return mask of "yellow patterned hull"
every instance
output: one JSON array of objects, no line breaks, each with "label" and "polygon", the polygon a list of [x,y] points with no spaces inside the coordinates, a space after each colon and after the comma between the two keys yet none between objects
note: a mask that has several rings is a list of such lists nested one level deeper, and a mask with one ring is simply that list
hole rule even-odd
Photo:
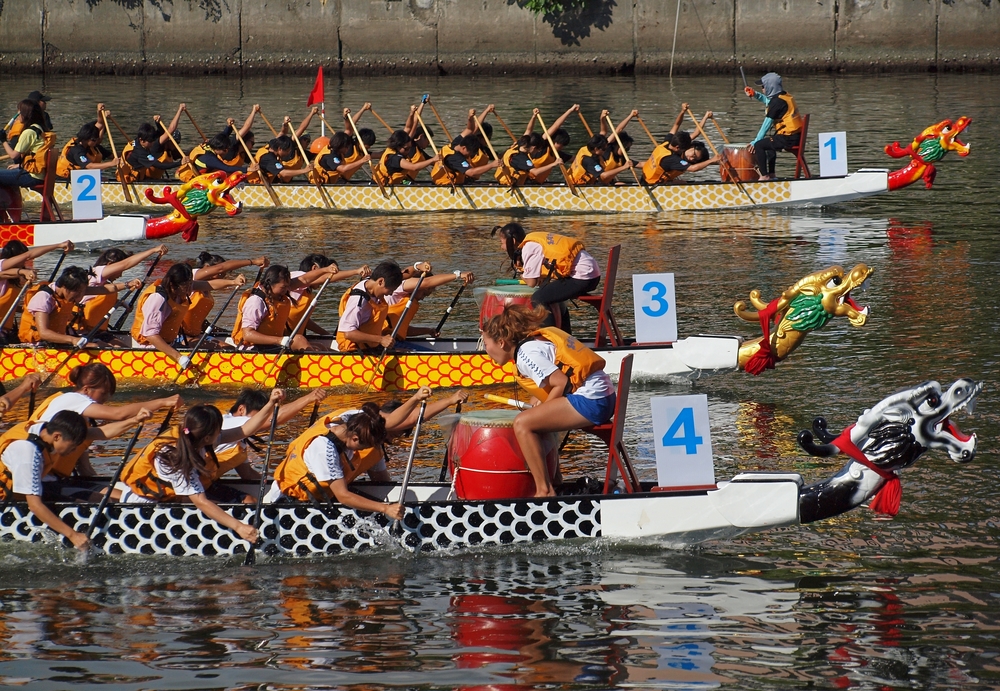
[{"label": "yellow patterned hull", "polygon": [[[484,353],[438,353],[430,352],[395,354],[385,357],[383,369],[376,378],[372,377],[378,358],[374,356],[343,354],[295,354],[282,356],[279,363],[277,355],[226,351],[195,354],[193,367],[179,379],[178,384],[258,385],[313,388],[320,387],[355,386],[365,387],[371,379],[375,390],[412,390],[425,385],[436,388],[481,386],[513,381],[512,366],[499,367]],[[112,349],[83,351],[62,364],[68,352],[54,349],[4,348],[0,357],[0,376],[3,382],[18,379],[32,372],[47,373],[58,367],[61,378],[75,366],[97,361],[109,367],[120,383],[128,382],[143,385],[161,385],[173,381],[179,371],[175,362],[158,351]]]}]

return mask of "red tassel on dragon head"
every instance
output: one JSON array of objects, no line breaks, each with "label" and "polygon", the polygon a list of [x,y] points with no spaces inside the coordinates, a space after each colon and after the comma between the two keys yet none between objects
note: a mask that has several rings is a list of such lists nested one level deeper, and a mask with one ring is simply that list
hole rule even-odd
[{"label": "red tassel on dragon head", "polygon": [[185,183],[175,192],[169,187],[164,188],[162,197],[157,197],[151,188],[145,189],[145,197],[158,204],[170,204],[175,210],[167,216],[150,220],[147,224],[146,235],[147,239],[156,239],[182,232],[184,240],[190,242],[196,240],[198,231],[198,217],[212,211],[217,207],[223,207],[228,215],[235,216],[242,211],[242,202],[235,202],[229,193],[246,178],[245,173],[235,172],[227,175],[223,172],[213,172],[198,176]]}]

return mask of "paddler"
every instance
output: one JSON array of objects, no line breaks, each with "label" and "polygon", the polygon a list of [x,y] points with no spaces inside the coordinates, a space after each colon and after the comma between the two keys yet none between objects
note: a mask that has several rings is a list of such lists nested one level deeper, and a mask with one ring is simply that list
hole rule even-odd
[{"label": "paddler", "polygon": [[[250,173],[259,169],[255,161],[247,161],[242,147],[234,134],[236,128],[234,118],[229,118],[225,129],[204,143],[194,147],[189,156],[192,166],[184,168],[178,172],[178,177],[185,182],[198,175],[219,171],[228,174],[235,172]],[[256,103],[244,124],[238,131],[249,148],[253,146],[252,133],[250,132],[255,114],[261,109]]]},{"label": "paddler", "polygon": [[[801,134],[802,120],[792,96],[783,90],[781,77],[777,73],[769,72],[756,83],[763,86],[763,93],[757,92],[749,86],[745,87],[745,95],[766,104],[765,117],[756,136],[749,146],[749,150],[755,156],[755,166],[760,176],[758,181],[769,181],[774,179],[777,152],[798,146]],[[767,136],[773,126],[775,134]]]},{"label": "paddler", "polygon": [[13,148],[8,141],[6,133],[0,132],[0,141],[6,154],[10,157],[11,165],[5,169],[0,169],[0,186],[21,187],[35,187],[44,181],[47,153],[55,144],[55,133],[44,129],[44,115],[37,102],[26,99],[18,104],[19,117],[24,126]]},{"label": "paddler", "polygon": [[344,293],[339,304],[340,319],[334,345],[339,352],[369,351],[379,348],[391,348],[394,342],[391,336],[383,333],[385,321],[388,314],[388,304],[385,298],[392,294],[403,282],[402,270],[396,262],[390,260],[379,263],[368,277]]},{"label": "paddler", "polygon": [[[440,153],[440,159],[434,166],[431,173],[432,182],[440,186],[459,185],[464,184],[469,180],[475,180],[484,173],[499,166],[499,161],[490,161],[481,155],[479,138],[473,135],[464,135],[455,138],[452,143],[441,148]],[[479,165],[472,165],[473,160],[486,162]]]},{"label": "paddler", "polygon": [[[497,168],[494,175],[498,183],[506,186],[523,185],[529,180],[537,182],[547,179],[552,169],[558,166],[559,162],[551,153],[551,149],[542,136],[536,133],[523,135],[501,156],[502,162]],[[541,165],[537,165],[535,161],[549,161]]]},{"label": "paddler", "polygon": [[511,270],[522,272],[522,278],[528,286],[539,288],[532,294],[532,305],[546,307],[550,315],[545,322],[546,326],[554,325],[571,334],[570,316],[565,302],[591,292],[599,285],[601,274],[599,266],[580,241],[571,237],[542,232],[527,233],[520,224],[513,222],[501,227],[494,227],[491,236],[499,235],[502,248],[510,259]]},{"label": "paddler", "polygon": [[[427,262],[415,262],[412,267],[403,270],[404,279],[398,288],[384,298],[389,307],[383,333],[388,335],[392,333],[398,320],[403,319],[395,337],[401,341],[409,337],[427,335],[435,337],[440,336],[435,328],[412,326],[411,323],[419,308],[421,301],[434,292],[435,288],[457,280],[466,285],[471,284],[475,278],[472,272],[456,270],[454,272],[434,275],[431,264]],[[407,302],[412,299],[412,304],[407,311]],[[423,280],[418,279],[421,273],[425,274]],[[419,281],[420,290],[414,294]]]},{"label": "paddler", "polygon": [[174,347],[187,311],[191,308],[192,292],[207,292],[214,289],[226,289],[241,286],[247,281],[241,274],[234,279],[217,279],[209,281],[195,281],[191,267],[183,263],[172,265],[162,280],[157,280],[145,288],[136,305],[136,314],[131,330],[133,348],[158,350],[177,362],[182,370],[191,365],[189,356],[180,354]]},{"label": "paddler", "polygon": [[[221,256],[202,251],[193,262],[193,280],[203,282],[223,278],[232,271],[251,266],[266,268],[270,263],[266,256],[247,259],[226,260]],[[181,333],[187,339],[197,339],[207,328],[209,324],[207,319],[215,304],[214,296],[208,291],[192,290],[190,304],[181,326]],[[208,338],[203,343],[209,343]]]},{"label": "paddler", "polygon": [[347,181],[366,163],[371,159],[371,155],[356,155],[358,150],[353,135],[343,132],[337,132],[330,139],[328,144],[321,149],[314,159],[314,168],[309,174],[309,181],[315,184],[333,184]]},{"label": "paddler", "polygon": [[[335,261],[320,253],[313,253],[305,257],[300,263],[298,271],[290,271],[290,277],[302,281],[302,277],[309,275],[314,277],[310,284],[303,288],[289,290],[288,294],[291,304],[285,330],[288,334],[295,328],[313,298],[313,287],[321,285],[329,275],[331,283],[356,277],[367,277],[372,272],[368,266],[364,265],[354,270],[340,271],[339,266]],[[303,328],[303,334],[309,331],[322,336],[334,336],[310,316]],[[334,273],[331,275],[320,271],[331,266]]]},{"label": "paddler", "polygon": [[[164,143],[168,141],[167,133],[157,124],[144,123],[138,128],[136,139],[125,146],[121,153],[121,163],[118,169],[117,178],[119,182],[131,183],[140,181],[164,179],[167,172],[189,162],[185,155],[176,161]],[[154,116],[154,120],[159,123],[159,116]],[[175,121],[172,126],[176,127]]]},{"label": "paddler", "polygon": [[[42,498],[44,468],[50,461],[50,454],[63,454],[69,452],[85,440],[88,430],[86,420],[79,414],[65,409],[57,414],[49,421],[32,425],[23,437],[13,438],[10,431],[0,438],[0,502],[22,498],[26,501],[29,509],[39,520],[54,531],[68,539],[78,549],[85,551],[89,549],[90,543],[86,535],[70,527],[44,503]],[[150,418],[150,412],[145,409],[127,422],[130,427],[139,424]]]},{"label": "paddler", "polygon": [[[57,244],[28,247],[19,240],[9,240],[0,251],[0,319],[9,311],[12,304],[18,296],[24,281],[34,281],[37,277],[33,267],[33,260],[47,253],[58,250],[68,252],[73,250],[74,244],[68,240]],[[0,326],[0,338],[8,342],[13,340],[15,310],[5,324]]]},{"label": "paddler", "polygon": [[[104,134],[104,125],[100,117],[97,121],[85,123],[78,132],[75,138],[69,140],[61,151],[56,164],[56,176],[65,180],[70,177],[71,171],[84,169],[101,170],[112,168],[118,165],[119,159],[100,144]],[[104,103],[97,105],[99,117],[104,108]]]},{"label": "paddler", "polygon": [[82,415],[90,426],[85,441],[66,454],[51,454],[51,465],[45,468],[43,496],[47,499],[65,499],[63,487],[74,487],[73,477],[90,478],[97,474],[89,460],[89,449],[92,442],[108,439],[129,431],[129,425],[120,425],[116,428],[94,426],[97,420],[120,423],[130,420],[143,409],[153,411],[176,408],[182,403],[178,395],[136,402],[120,406],[107,405],[116,392],[117,383],[114,375],[106,365],[96,362],[74,367],[65,378],[72,384],[73,390],[54,394],[43,401],[24,424],[30,425],[48,421],[61,411],[68,410]]},{"label": "paddler", "polygon": [[[248,482],[259,482],[262,476],[252,466],[249,460],[248,443],[244,438],[237,441],[219,444],[214,447],[217,465],[210,465],[200,477],[208,499],[222,503],[256,503],[257,498],[227,485],[216,482],[232,469],[241,479]],[[222,432],[241,427],[266,406],[269,397],[259,389],[245,388],[240,393],[234,404],[222,419]],[[291,420],[309,406],[319,404],[329,393],[324,389],[317,389],[281,406],[279,411],[277,423],[283,425]]]},{"label": "paddler", "polygon": [[[269,182],[287,182],[299,175],[308,175],[313,169],[313,164],[302,162],[301,156],[295,151],[295,145],[292,139],[284,134],[270,140],[267,146],[259,148],[255,155],[255,160],[260,170],[247,176],[247,182],[251,184],[261,184],[259,176],[265,174]],[[293,164],[303,166],[296,168]]]},{"label": "paddler", "polygon": [[607,137],[597,134],[589,140],[587,145],[581,148],[577,153],[568,171],[574,185],[579,186],[595,184],[610,184],[619,173],[634,166],[631,161],[618,167],[610,169],[605,169],[604,160],[609,149],[609,143]]},{"label": "paddler", "polygon": [[411,184],[419,171],[436,164],[441,160],[439,156],[434,156],[423,160],[415,161],[415,144],[408,134],[402,130],[397,130],[388,138],[387,147],[374,170],[376,177],[385,185]]},{"label": "paddler", "polygon": [[21,342],[27,344],[62,344],[82,348],[88,346],[88,338],[80,334],[86,330],[82,322],[82,309],[79,304],[85,295],[102,295],[115,294],[127,288],[138,289],[141,285],[141,279],[136,279],[126,282],[113,282],[98,286],[89,286],[90,272],[82,267],[71,266],[64,269],[58,279],[51,286],[43,282],[29,289],[25,295],[26,304],[18,332]]},{"label": "paddler", "polygon": [[[670,182],[686,172],[695,172],[719,161],[719,157],[710,157],[703,143],[694,141],[690,133],[680,130],[689,107],[688,103],[682,103],[681,110],[662,143],[656,146],[649,158],[642,166],[642,180],[648,185]],[[712,115],[712,111],[707,111],[700,124],[702,128]]]},{"label": "paddler", "polygon": [[284,391],[274,388],[266,405],[241,426],[222,430],[223,417],[219,410],[212,405],[195,405],[188,410],[182,422],[151,442],[126,465],[121,476],[125,488],[121,497],[124,503],[153,503],[183,501],[192,503],[207,517],[236,533],[242,539],[252,543],[260,537],[256,528],[232,517],[207,497],[200,476],[213,473],[218,462],[214,450],[216,446],[235,442],[254,434],[268,424],[274,405],[284,400]]},{"label": "paddler", "polygon": [[[143,261],[154,255],[164,256],[168,252],[166,244],[161,245],[145,251],[129,254],[117,247],[107,248],[102,252],[89,271],[89,287],[102,286],[119,278],[125,272],[135,267]],[[86,295],[81,301],[83,308],[82,329],[89,331],[100,323],[117,301],[117,294],[108,293],[103,295]]]},{"label": "paddler", "polygon": [[[424,101],[418,104],[410,106],[410,112],[404,126],[405,132],[411,137],[413,145],[409,158],[410,163],[420,163],[428,160],[433,156],[426,151],[431,145],[431,141],[428,137],[433,138],[434,132],[432,128],[425,126],[421,127],[418,116],[422,115]],[[408,170],[407,175],[411,181],[415,181],[419,170]]]},{"label": "paddler", "polygon": [[[536,170],[553,163],[558,166],[559,161],[556,160],[556,156],[552,154],[552,146],[547,143],[550,138],[558,155],[563,158],[563,149],[569,145],[570,141],[569,133],[562,126],[567,118],[574,113],[578,112],[580,108],[579,104],[574,104],[550,125],[547,131],[547,137],[543,137],[546,147],[545,154],[538,158],[531,158]],[[540,113],[539,108],[533,108],[533,115],[525,129],[524,134],[529,135],[533,134],[535,121]],[[544,183],[548,178],[551,171],[550,167],[549,172],[533,176],[528,180],[540,184]]]},{"label": "paddler", "polygon": [[[333,281],[339,273],[336,265],[307,272],[293,279],[287,267],[280,265],[271,265],[265,271],[259,283],[244,293],[239,302],[237,316],[229,342],[242,350],[252,350],[258,352],[274,352],[282,348],[298,351],[317,350],[301,332],[289,336],[296,323],[289,327],[289,316],[292,306],[289,296],[289,291],[306,289],[318,280],[322,281],[329,277]],[[360,269],[345,275],[359,275]]]},{"label": "paddler", "polygon": [[486,353],[500,366],[514,360],[517,370],[517,383],[530,394],[533,407],[518,414],[513,423],[514,433],[535,483],[535,497],[549,497],[555,495],[551,479],[547,473],[540,434],[581,429],[606,423],[613,417],[616,394],[609,377],[604,371],[605,361],[566,332],[552,327],[541,327],[548,317],[544,308],[509,305],[500,314],[490,318],[483,326],[482,333]]},{"label": "paddler", "polygon": [[398,521],[404,513],[402,506],[368,499],[351,491],[348,485],[366,472],[372,481],[386,483],[392,481],[385,460],[383,447],[391,433],[403,430],[421,401],[426,400],[431,394],[430,388],[422,387],[417,393],[391,413],[383,413],[377,404],[368,401],[359,409],[338,410],[325,415],[290,444],[285,458],[275,471],[275,479],[264,501],[270,504],[284,499],[319,502],[335,501],[355,509],[380,513]]},{"label": "paddler", "polygon": [[[37,391],[41,382],[40,374],[34,373],[27,374],[20,384],[12,391],[4,393],[0,398],[0,419],[26,394],[32,391]],[[3,390],[3,384],[0,382],[0,390]]]}]

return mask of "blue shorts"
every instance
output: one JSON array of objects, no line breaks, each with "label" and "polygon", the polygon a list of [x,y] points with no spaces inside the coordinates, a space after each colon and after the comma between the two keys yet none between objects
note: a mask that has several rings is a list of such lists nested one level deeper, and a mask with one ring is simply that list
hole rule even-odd
[{"label": "blue shorts", "polygon": [[597,399],[592,399],[574,394],[565,395],[567,400],[575,410],[594,425],[600,425],[606,423],[612,419],[614,413],[616,402],[616,394],[613,393],[603,398]]}]

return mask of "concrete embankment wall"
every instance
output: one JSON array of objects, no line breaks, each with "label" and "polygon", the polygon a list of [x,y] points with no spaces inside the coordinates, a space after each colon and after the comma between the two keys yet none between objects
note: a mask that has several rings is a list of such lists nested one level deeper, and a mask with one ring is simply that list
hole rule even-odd
[{"label": "concrete embankment wall", "polygon": [[537,16],[513,0],[0,0],[0,69],[36,72],[122,73],[285,73],[310,71],[319,65],[346,73],[544,73],[553,70],[580,72],[666,72],[669,68],[678,1],[680,5],[674,73],[728,71],[741,64],[756,71],[770,68],[785,72],[986,69],[1000,67],[1000,0],[589,0],[588,9],[556,18]]}]

